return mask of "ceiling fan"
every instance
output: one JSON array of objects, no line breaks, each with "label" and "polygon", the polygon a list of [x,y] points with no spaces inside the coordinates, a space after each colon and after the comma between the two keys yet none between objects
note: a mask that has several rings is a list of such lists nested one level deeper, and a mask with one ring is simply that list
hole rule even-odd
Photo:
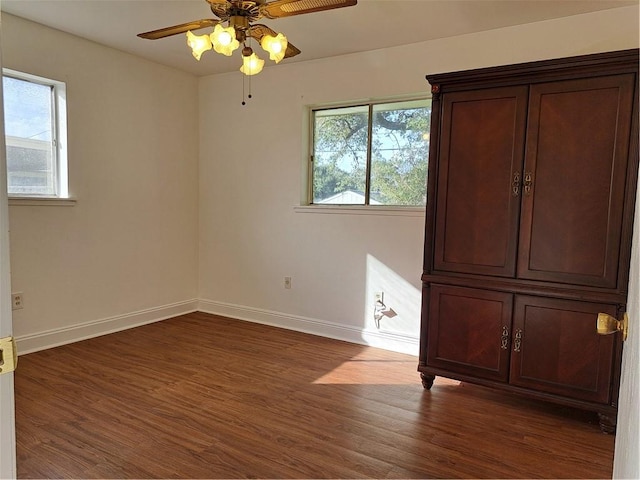
[{"label": "ceiling fan", "polygon": [[[357,0],[205,0],[216,18],[199,20],[138,34],[138,37],[153,40],[187,32],[187,43],[192,49],[193,56],[199,60],[202,53],[213,48],[216,52],[229,56],[242,44],[243,65],[240,70],[246,75],[253,75],[261,72],[265,60],[259,59],[251,47],[246,44],[248,39],[255,39],[270,55],[270,59],[277,63],[284,58],[289,58],[299,54],[300,50],[290,43],[282,33],[277,33],[266,25],[255,22],[263,18],[273,19],[352,6],[357,4]],[[208,35],[195,35],[191,31],[214,26],[214,31]]]}]

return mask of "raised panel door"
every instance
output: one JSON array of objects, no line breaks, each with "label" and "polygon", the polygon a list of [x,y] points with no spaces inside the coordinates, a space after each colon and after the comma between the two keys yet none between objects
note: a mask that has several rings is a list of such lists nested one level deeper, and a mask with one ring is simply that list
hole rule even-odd
[{"label": "raised panel door", "polygon": [[513,339],[510,374],[510,384],[564,396],[606,404],[610,403],[615,349],[618,335],[602,336],[596,333],[596,321],[599,311],[616,316],[616,307],[612,305],[519,295],[515,299],[513,329]]},{"label": "raised panel door", "polygon": [[430,289],[429,316],[429,326],[427,344],[427,364],[432,367],[440,368],[459,373],[499,381],[506,381],[508,377],[509,353],[509,337],[510,333],[513,295],[508,293],[433,284]]},{"label": "raised panel door", "polygon": [[437,201],[435,221],[434,270],[513,277],[515,272],[520,200],[520,178],[523,159],[528,86],[513,87],[446,93],[442,99],[442,113],[437,184]]},{"label": "raised panel door", "polygon": [[617,288],[621,230],[625,189],[634,79],[633,75],[610,76],[531,85],[523,192],[517,277],[521,278],[600,287]]}]

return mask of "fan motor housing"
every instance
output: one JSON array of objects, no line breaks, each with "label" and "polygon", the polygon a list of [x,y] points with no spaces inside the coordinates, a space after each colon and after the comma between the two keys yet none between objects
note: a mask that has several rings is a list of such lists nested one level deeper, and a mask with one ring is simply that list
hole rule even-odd
[{"label": "fan motor housing", "polygon": [[[242,18],[246,19],[246,24],[244,28],[248,28],[248,23],[253,22],[263,17],[260,11],[258,2],[244,0],[242,1],[231,1],[228,5],[222,4],[210,4],[211,11],[223,21],[231,21],[235,18]],[[237,24],[242,27],[241,23]]]}]

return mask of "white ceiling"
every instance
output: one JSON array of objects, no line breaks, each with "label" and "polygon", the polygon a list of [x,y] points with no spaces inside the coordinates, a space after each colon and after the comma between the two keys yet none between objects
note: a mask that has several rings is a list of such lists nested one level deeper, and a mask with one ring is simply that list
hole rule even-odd
[{"label": "white ceiling", "polygon": [[[302,61],[406,44],[607,9],[639,4],[639,0],[359,0],[357,6],[272,20],[260,20],[275,30],[283,32],[303,53],[284,62]],[[136,37],[138,33],[204,18],[214,18],[205,0],[0,0],[2,11],[39,23],[200,76],[237,70],[240,65],[239,53],[227,58],[212,51],[206,52],[199,63],[191,55],[183,34],[158,40],[147,40]]]}]

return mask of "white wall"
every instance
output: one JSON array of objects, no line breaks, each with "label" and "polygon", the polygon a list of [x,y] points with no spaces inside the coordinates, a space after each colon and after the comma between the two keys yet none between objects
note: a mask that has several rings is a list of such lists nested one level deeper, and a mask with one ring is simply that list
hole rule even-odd
[{"label": "white wall", "polygon": [[[402,215],[315,214],[293,207],[300,204],[306,106],[320,103],[427,93],[426,74],[635,47],[638,43],[638,7],[630,7],[324,60],[269,67],[252,81],[253,98],[242,108],[242,77],[240,73],[197,78],[3,13],[3,47],[6,67],[65,81],[68,87],[70,191],[79,200],[75,206],[10,206],[14,291],[24,292],[25,309],[15,312],[15,328],[22,352],[194,309],[199,298],[200,309],[405,351],[417,353],[424,214]],[[373,322],[373,291],[385,291],[385,302],[398,316],[383,319],[378,331]],[[284,275],[293,277],[293,289],[283,289]]]},{"label": "white wall", "polygon": [[197,78],[4,13],[2,17],[2,46],[4,67],[67,82],[68,150],[71,195],[77,199],[76,206],[10,206],[12,290],[24,292],[24,309],[14,311],[14,332],[21,352],[159,318],[195,308],[197,292],[197,185],[198,135]]},{"label": "white wall", "polygon": [[[424,215],[388,216],[302,213],[294,207],[300,203],[304,163],[305,107],[314,104],[429,92],[425,74],[452,71],[638,47],[638,7],[630,7],[335,58],[269,67],[252,80],[253,98],[242,108],[242,79],[240,73],[204,77],[200,81],[200,296],[204,310],[288,327],[416,353],[419,323]],[[385,290],[385,303],[399,314],[392,319],[383,318],[381,331],[392,335],[377,335],[372,315],[373,294],[377,290]],[[283,289],[283,276],[292,276],[293,289]]]}]

